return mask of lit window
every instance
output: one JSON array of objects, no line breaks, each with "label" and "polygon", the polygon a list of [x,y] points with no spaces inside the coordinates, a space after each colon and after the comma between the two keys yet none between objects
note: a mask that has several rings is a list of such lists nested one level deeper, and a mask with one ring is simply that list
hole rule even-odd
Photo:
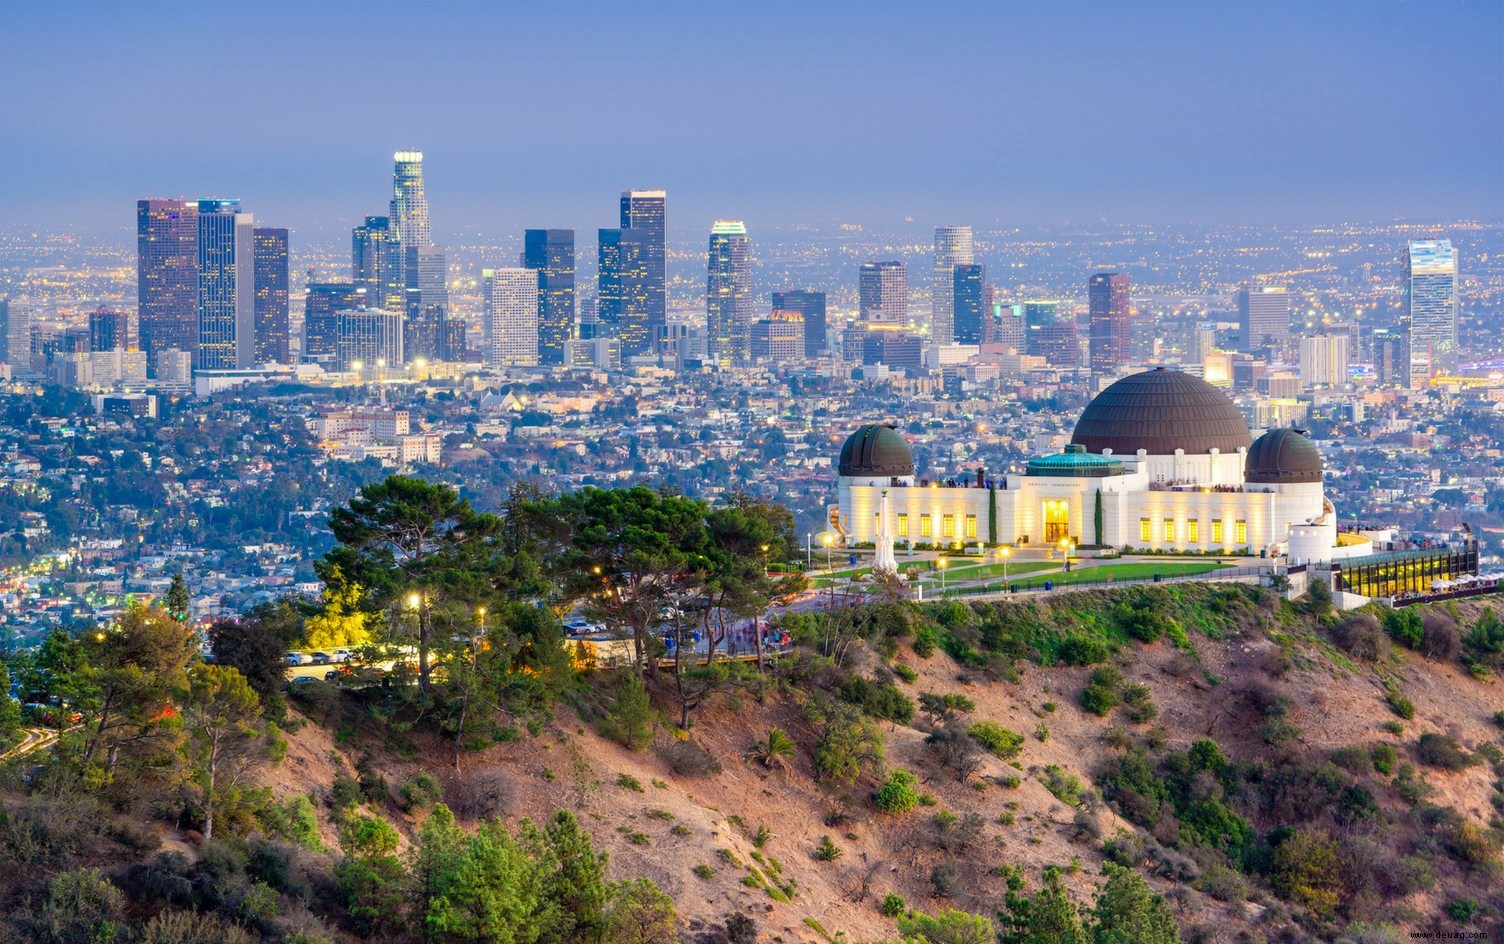
[{"label": "lit window", "polygon": [[908,537],[908,515],[903,513],[897,514],[897,537],[904,538]]},{"label": "lit window", "polygon": [[1175,521],[1171,518],[1167,518],[1163,520],[1163,540],[1168,543],[1173,543],[1175,540]]},{"label": "lit window", "polygon": [[942,517],[942,536],[946,538],[951,538],[955,537],[955,515],[947,514]]},{"label": "lit window", "polygon": [[1238,519],[1235,524],[1236,543],[1239,545],[1246,545],[1248,540],[1247,535],[1247,524],[1246,520]]},{"label": "lit window", "polygon": [[965,536],[968,538],[977,538],[977,515],[967,515],[965,519]]},{"label": "lit window", "polygon": [[1188,520],[1187,527],[1187,541],[1190,543],[1199,543],[1199,519]]},{"label": "lit window", "polygon": [[1142,543],[1147,544],[1152,541],[1152,530],[1151,519],[1147,518],[1140,518],[1140,538]]},{"label": "lit window", "polygon": [[1220,519],[1214,519],[1212,522],[1212,543],[1219,546],[1223,544],[1224,540],[1224,522]]},{"label": "lit window", "polygon": [[930,537],[932,533],[932,518],[928,515],[923,515],[920,519],[920,525],[921,529],[920,534],[921,537]]}]

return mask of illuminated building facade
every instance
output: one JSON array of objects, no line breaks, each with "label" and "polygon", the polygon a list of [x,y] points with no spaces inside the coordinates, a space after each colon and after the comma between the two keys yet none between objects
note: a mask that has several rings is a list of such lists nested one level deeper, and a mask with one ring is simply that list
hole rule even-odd
[{"label": "illuminated building facade", "polygon": [[560,365],[565,363],[565,342],[571,339],[576,315],[575,286],[576,257],[574,231],[570,229],[527,229],[524,234],[523,267],[536,270],[539,284],[538,319],[538,351],[540,364]]},{"label": "illuminated building facade", "polygon": [[239,201],[234,199],[205,199],[198,202],[198,349],[195,366],[201,370],[245,369],[253,366],[255,358],[255,315],[254,216],[241,211]]},{"label": "illuminated building facade", "polygon": [[848,439],[839,457],[838,506],[831,511],[846,545],[873,542],[883,493],[888,492],[893,539],[900,545],[956,546],[981,543],[1098,545],[1144,550],[1287,555],[1292,563],[1338,557],[1335,511],[1324,496],[1322,459],[1315,445],[1298,429],[1274,429],[1255,440],[1233,402],[1221,391],[1188,374],[1158,369],[1124,377],[1104,390],[1084,411],[1064,452],[1030,460],[1025,473],[990,476],[983,470],[944,481],[916,480],[911,451],[896,427],[879,424],[863,427]]},{"label": "illuminated building facade", "polygon": [[906,266],[901,260],[863,263],[859,271],[859,310],[861,321],[877,325],[904,326],[908,324],[908,287]]},{"label": "illuminated building facade", "polygon": [[971,226],[941,226],[934,229],[932,284],[931,341],[947,345],[956,339],[954,333],[955,312],[954,307],[955,267],[974,264],[973,234]]},{"label": "illuminated building facade", "polygon": [[736,220],[718,220],[713,226],[709,239],[707,282],[707,330],[708,354],[711,361],[722,366],[745,363],[750,355],[749,341],[752,316],[750,241],[744,223]]},{"label": "illuminated building facade", "polygon": [[773,292],[772,299],[772,308],[775,314],[779,312],[797,313],[801,317],[804,327],[804,355],[815,356],[824,351],[827,345],[826,295],[822,292],[799,290]]},{"label": "illuminated building facade", "polygon": [[1089,305],[1089,366],[1094,375],[1103,376],[1116,374],[1128,365],[1129,354],[1131,305],[1129,277],[1124,273],[1102,272],[1091,275],[1088,283]]},{"label": "illuminated building facade", "polygon": [[290,364],[288,230],[284,228],[258,228],[253,231],[254,253],[255,331],[255,364]]},{"label": "illuminated building facade", "polygon": [[139,345],[148,355],[148,362],[154,366],[158,352],[174,348],[196,356],[198,340],[198,206],[195,201],[147,199],[137,203],[138,328]]},{"label": "illuminated building facade", "polygon": [[1454,373],[1457,366],[1457,262],[1455,250],[1449,240],[1411,241],[1407,249],[1404,290],[1406,319],[1408,326],[1409,386],[1416,388],[1424,386],[1433,375]]},{"label": "illuminated building facade", "polygon": [[539,361],[538,319],[539,315],[539,288],[537,271],[529,268],[483,269],[482,274],[485,285],[484,334],[484,359],[488,367],[497,368],[538,365]]}]

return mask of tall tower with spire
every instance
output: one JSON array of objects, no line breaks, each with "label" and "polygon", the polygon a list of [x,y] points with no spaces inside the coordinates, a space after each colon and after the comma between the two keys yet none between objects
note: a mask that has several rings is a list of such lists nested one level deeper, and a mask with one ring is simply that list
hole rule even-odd
[{"label": "tall tower with spire", "polygon": [[405,247],[425,247],[432,244],[429,211],[424,188],[422,151],[404,150],[394,153],[394,188],[389,217],[397,238]]}]

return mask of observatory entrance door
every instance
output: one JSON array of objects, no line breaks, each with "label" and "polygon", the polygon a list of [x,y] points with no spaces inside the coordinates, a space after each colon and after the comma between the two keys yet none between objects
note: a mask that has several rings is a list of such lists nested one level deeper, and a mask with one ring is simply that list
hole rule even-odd
[{"label": "observatory entrance door", "polygon": [[1070,503],[1066,500],[1047,500],[1044,504],[1044,537],[1047,544],[1057,544],[1069,538],[1070,533],[1069,522],[1069,513]]}]

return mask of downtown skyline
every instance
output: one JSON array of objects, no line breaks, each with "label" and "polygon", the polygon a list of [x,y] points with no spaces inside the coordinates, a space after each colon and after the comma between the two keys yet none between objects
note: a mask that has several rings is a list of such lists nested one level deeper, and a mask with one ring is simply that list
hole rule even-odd
[{"label": "downtown skyline", "polygon": [[[379,3],[363,18],[341,3],[308,10],[273,3],[229,12],[157,4],[99,8],[83,29],[60,30],[50,7],[17,3],[0,12],[0,78],[13,93],[0,101],[8,147],[0,159],[0,219],[14,225],[114,229],[113,203],[142,193],[232,195],[307,237],[348,230],[386,181],[365,155],[414,146],[428,152],[429,202],[446,208],[433,239],[442,244],[467,231],[511,231],[529,227],[595,228],[600,200],[628,183],[676,193],[672,234],[739,217],[753,230],[840,220],[880,226],[961,219],[976,225],[1114,221],[1278,222],[1499,217],[1504,206],[1504,90],[1492,79],[1504,71],[1504,12],[1495,4],[1378,5],[1355,17],[1351,6],[1278,3],[1228,6],[1067,4],[1041,11],[941,3],[942,17],[897,7],[835,3],[759,17],[724,8],[696,18],[684,4],[625,14],[587,3],[542,15],[508,13],[509,56],[487,47],[490,31],[461,28],[482,11],[464,3],[430,10],[412,25],[410,66],[433,79],[370,101],[339,95],[348,61],[341,44],[314,55],[313,37],[336,23],[352,51],[394,23],[392,7]],[[237,136],[212,140],[162,131],[155,108],[199,109],[206,94],[165,58],[137,62],[135,37],[187,37],[198,30],[233,35],[258,60],[259,85],[236,106]],[[532,131],[474,122],[473,88],[526,88],[548,69],[558,107],[529,115]],[[637,122],[604,91],[632,82],[655,120]],[[392,135],[393,141],[326,133],[344,122]],[[610,47],[625,38],[646,54],[627,69]],[[707,113],[749,131],[729,138],[707,133]],[[1416,175],[1416,140],[1444,174]],[[730,35],[777,54],[753,57],[727,46]],[[116,91],[107,110],[89,90],[107,82]],[[1409,81],[1395,81],[1394,62],[1404,62]],[[730,68],[743,82],[714,79]]]}]

